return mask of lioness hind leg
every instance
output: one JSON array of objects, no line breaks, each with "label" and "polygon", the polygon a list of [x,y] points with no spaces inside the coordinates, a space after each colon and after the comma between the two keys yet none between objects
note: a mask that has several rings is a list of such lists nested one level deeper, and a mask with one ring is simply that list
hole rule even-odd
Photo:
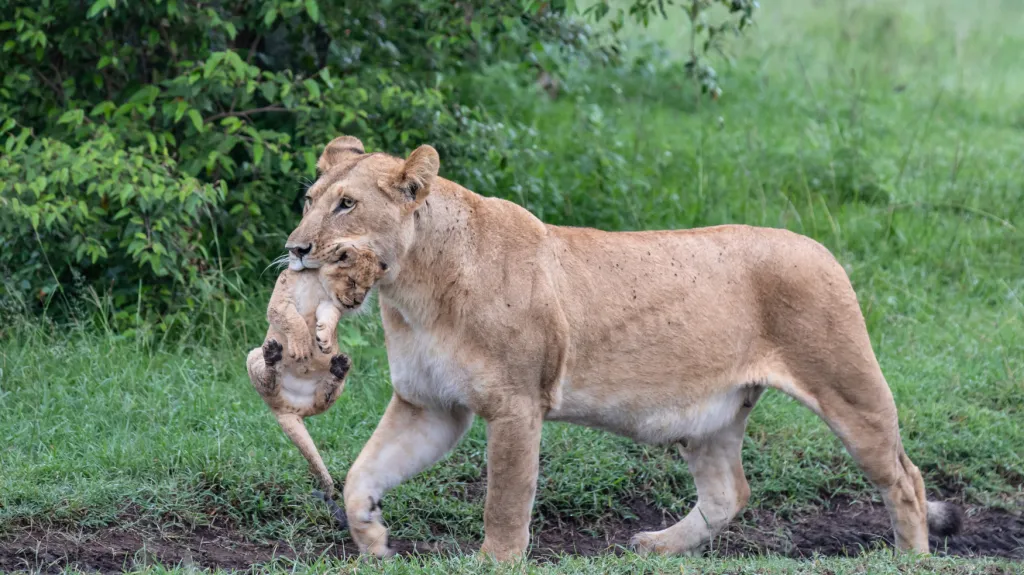
[{"label": "lioness hind leg", "polygon": [[637,552],[643,554],[652,552],[669,555],[678,555],[692,553],[700,549],[715,536],[743,509],[749,499],[750,491],[744,472],[741,459],[741,448],[749,413],[764,389],[760,387],[752,387],[744,392],[745,398],[734,420],[728,425],[709,437],[681,444],[683,456],[694,479],[698,497],[696,505],[681,521],[663,531],[638,533],[630,540],[631,547]]},{"label": "lioness hind leg", "polygon": [[[884,504],[889,512],[895,534],[895,544],[898,549],[929,553],[928,534],[930,529],[939,536],[954,534],[959,530],[960,516],[958,508],[949,504],[927,501],[921,473],[905,453],[900,437],[896,407],[890,390],[873,356],[859,355],[830,361],[836,372],[818,375],[818,385],[799,385],[787,391],[813,408],[841,440],[856,463],[872,484],[880,490]],[[809,369],[802,375],[809,379],[813,372]]]}]

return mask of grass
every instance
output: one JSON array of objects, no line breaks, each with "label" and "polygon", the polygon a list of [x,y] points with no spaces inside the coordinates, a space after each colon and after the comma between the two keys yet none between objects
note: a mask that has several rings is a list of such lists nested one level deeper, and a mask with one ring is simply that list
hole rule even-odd
[{"label": "grass", "polygon": [[[439,557],[408,561],[394,561],[382,566],[380,572],[394,575],[431,573],[448,574],[509,574],[527,573],[539,575],[549,574],[574,573],[613,575],[623,574],[738,575],[772,573],[850,575],[868,573],[876,575],[928,573],[937,575],[1002,574],[1022,573],[1021,566],[999,561],[981,560],[968,563],[945,558],[931,558],[923,560],[904,558],[894,560],[890,554],[874,553],[857,558],[820,558],[810,561],[799,561],[777,558],[721,559],[695,559],[683,564],[676,560],[660,558],[632,558],[627,562],[611,556],[591,558],[568,557],[556,564],[551,563],[534,565],[522,564],[510,566],[501,566],[472,557]],[[269,567],[267,573],[368,573],[375,568],[364,563],[321,560],[313,563],[299,565],[283,562]],[[190,573],[187,569],[167,569],[158,566],[141,568],[131,572],[156,575]]]},{"label": "grass", "polygon": [[[719,67],[725,92],[721,102],[697,101],[678,61],[688,41],[678,33],[682,19],[628,32],[650,64],[604,69],[571,63],[558,100],[504,82],[499,71],[474,80],[493,114],[517,130],[519,176],[513,187],[475,187],[478,192],[511,197],[549,222],[619,229],[679,228],[730,222],[790,228],[824,242],[846,267],[857,290],[879,360],[896,397],[906,450],[924,473],[929,491],[977,505],[1019,508],[1024,502],[1024,76],[1018,62],[1024,47],[1024,7],[1011,2],[952,0],[814,2],[764,2],[757,30],[735,46],[736,65]],[[130,513],[142,523],[187,530],[228,523],[254,539],[275,539],[297,547],[339,539],[326,512],[307,497],[311,482],[304,464],[247,383],[242,358],[262,338],[267,287],[252,287],[229,318],[218,311],[186,338],[165,341],[157,334],[112,334],[95,321],[64,327],[6,318],[0,351],[0,534],[31,526],[111,525]],[[586,526],[629,515],[628,501],[639,498],[679,516],[696,498],[684,463],[669,449],[638,445],[601,432],[551,423],[545,429],[535,528],[570,519]],[[755,508],[796,513],[837,497],[878,499],[838,442],[814,415],[779,394],[768,393],[754,412],[743,454]],[[479,421],[451,458],[394,491],[385,501],[385,518],[397,539],[479,541],[482,534],[483,429]],[[356,365],[345,392],[332,411],[309,422],[328,466],[340,479],[372,431],[390,394],[380,321],[372,315],[345,321],[342,343]],[[797,562],[777,558],[669,560],[608,556],[518,566],[533,572],[878,572],[998,572],[1016,567],[977,560],[932,559],[919,566],[875,552],[861,558]],[[479,572],[474,559],[437,557],[376,564],[320,562],[276,566],[281,570],[415,572]]]}]

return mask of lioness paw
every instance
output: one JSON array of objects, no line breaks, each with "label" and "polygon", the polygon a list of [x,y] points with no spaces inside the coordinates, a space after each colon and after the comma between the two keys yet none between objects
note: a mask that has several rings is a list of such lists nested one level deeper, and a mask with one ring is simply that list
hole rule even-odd
[{"label": "lioness paw", "polygon": [[264,362],[268,367],[272,367],[282,360],[283,356],[282,354],[283,350],[282,345],[274,339],[270,339],[264,343],[262,349]]},{"label": "lioness paw", "polygon": [[634,535],[629,542],[629,546],[632,551],[640,555],[647,555],[657,551],[657,545],[656,540],[652,537],[650,533],[642,532]]},{"label": "lioness paw", "polygon": [[365,499],[359,497],[350,505],[346,497],[346,510],[348,517],[349,530],[361,553],[372,555],[379,558],[386,558],[395,555],[394,550],[388,546],[388,530],[383,526],[380,502],[372,497]]},{"label": "lioness paw", "polygon": [[666,530],[654,532],[641,532],[636,534],[630,539],[629,546],[636,553],[640,555],[656,554],[663,555],[688,555],[699,551],[700,546],[691,549],[684,546],[683,542],[676,539],[670,530]]}]

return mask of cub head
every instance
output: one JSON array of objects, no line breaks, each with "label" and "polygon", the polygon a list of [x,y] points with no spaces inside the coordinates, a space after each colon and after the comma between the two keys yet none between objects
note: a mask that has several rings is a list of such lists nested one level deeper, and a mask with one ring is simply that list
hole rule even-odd
[{"label": "cub head", "polygon": [[335,304],[347,312],[359,309],[376,282],[388,269],[388,265],[369,249],[347,248],[338,248],[330,260],[322,265],[319,270],[320,281],[324,289],[330,296]]},{"label": "cub head", "polygon": [[439,165],[438,153],[429,145],[420,146],[404,160],[379,153],[366,154],[361,142],[354,137],[342,136],[328,144],[316,165],[321,175],[307,191],[302,220],[287,240],[286,248],[289,252],[289,268],[296,271],[336,262],[350,248],[369,249],[386,266],[392,266],[405,252],[412,243],[415,230],[414,213],[425,201],[437,176]]}]

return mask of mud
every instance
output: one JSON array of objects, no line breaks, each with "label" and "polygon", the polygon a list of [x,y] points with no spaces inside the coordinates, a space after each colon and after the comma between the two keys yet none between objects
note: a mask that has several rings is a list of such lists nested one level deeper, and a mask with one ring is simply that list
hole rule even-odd
[{"label": "mud", "polygon": [[[322,555],[343,557],[356,551],[346,532],[340,532],[337,543],[294,549],[286,545],[251,541],[242,532],[229,526],[205,527],[185,532],[141,528],[139,522],[126,518],[118,523],[134,527],[87,529],[23,527],[0,537],[0,572],[27,570],[57,572],[70,566],[89,572],[115,573],[156,563],[227,569],[244,569],[280,558],[309,560]],[[857,555],[867,550],[892,545],[888,515],[879,504],[833,503],[817,512],[780,517],[763,510],[748,510],[713,542],[708,552],[727,556],[763,554],[769,552],[791,557],[808,557],[814,555]],[[547,519],[534,534],[532,557],[544,561],[563,555],[592,555],[604,553],[624,553],[630,537],[637,531],[663,529],[678,520],[639,500],[629,504],[635,518],[586,524],[570,520]],[[943,540],[931,539],[933,552],[943,555],[1024,559],[1024,518],[1019,512],[973,507],[966,509],[963,534]],[[394,546],[401,554],[474,552],[479,543],[453,543],[394,541]]]},{"label": "mud", "polygon": [[[764,510],[747,510],[713,541],[706,552],[724,556],[759,555],[770,553],[797,558],[819,555],[836,556],[854,556],[879,547],[893,547],[892,532],[888,514],[882,505],[841,502],[831,504],[815,513],[803,513],[783,518]],[[545,557],[566,554],[590,555],[609,552],[623,552],[631,536],[638,531],[665,529],[680,518],[669,516],[641,501],[634,501],[629,506],[638,519],[618,522],[609,522],[596,526],[601,535],[593,535],[594,528],[570,523],[545,527],[536,538],[534,556]],[[963,529],[960,535],[942,539],[935,537],[930,538],[931,551],[938,555],[1024,559],[1024,516],[1019,512],[969,506],[965,513]]]}]

